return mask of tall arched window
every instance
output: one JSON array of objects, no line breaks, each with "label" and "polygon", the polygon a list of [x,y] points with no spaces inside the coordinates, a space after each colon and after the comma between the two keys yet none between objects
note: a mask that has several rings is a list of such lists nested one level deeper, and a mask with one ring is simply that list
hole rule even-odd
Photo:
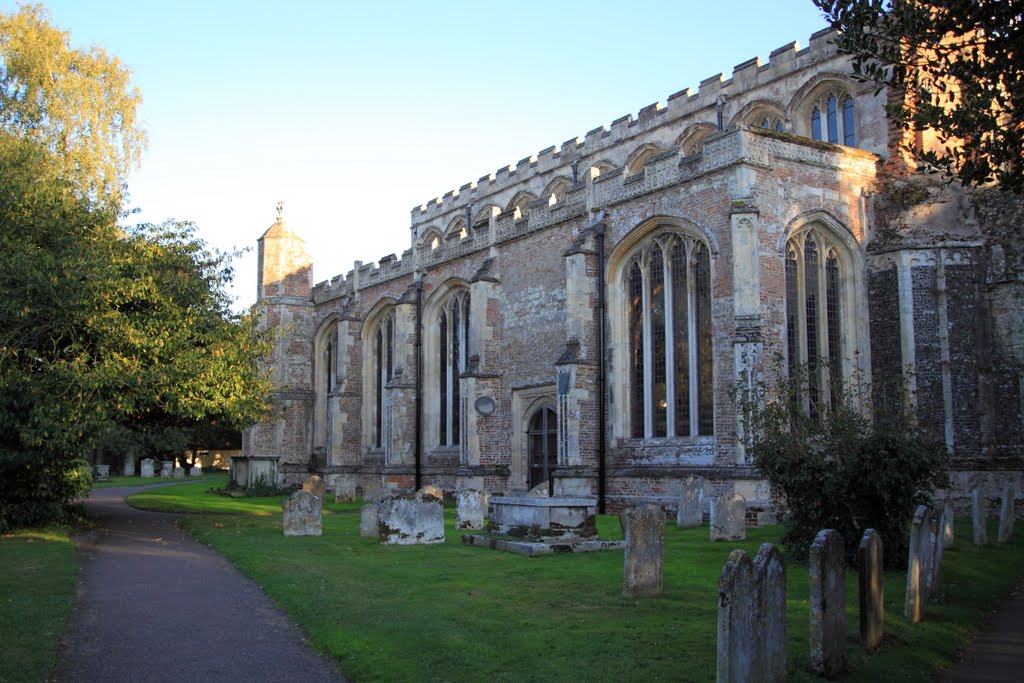
[{"label": "tall arched window", "polygon": [[623,285],[627,297],[625,314],[628,350],[629,432],[633,438],[681,437],[712,434],[714,428],[711,341],[711,301],[710,258],[707,246],[695,238],[673,232],[664,232],[648,240],[625,264]]},{"label": "tall arched window", "polygon": [[826,140],[830,143],[856,147],[856,129],[854,113],[854,101],[850,95],[841,91],[831,90],[826,92],[812,104],[810,117],[811,121],[811,136],[817,140]]},{"label": "tall arched window", "polygon": [[439,312],[436,325],[438,360],[437,386],[438,396],[438,446],[455,446],[460,444],[461,418],[460,374],[465,371],[469,334],[469,293],[463,290],[454,293],[445,301]]},{"label": "tall arched window", "polygon": [[839,245],[832,240],[826,231],[811,229],[791,237],[787,243],[785,264],[786,300],[787,363],[791,377],[802,377],[806,371],[807,408],[814,415],[822,405],[836,405],[841,398],[843,371],[843,359],[848,355],[844,348],[844,315],[848,313],[843,310],[842,269]]},{"label": "tall arched window", "polygon": [[373,390],[374,404],[373,447],[378,448],[384,448],[387,429],[386,417],[388,412],[386,388],[393,378],[394,364],[394,313],[389,313],[377,323],[373,339]]}]

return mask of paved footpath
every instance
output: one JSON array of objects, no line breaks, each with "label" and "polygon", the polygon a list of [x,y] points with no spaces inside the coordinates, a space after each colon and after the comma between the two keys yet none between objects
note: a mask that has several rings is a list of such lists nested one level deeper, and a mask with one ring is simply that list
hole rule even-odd
[{"label": "paved footpath", "polygon": [[95,489],[86,504],[98,527],[75,538],[81,565],[76,597],[63,644],[56,680],[71,682],[247,681],[346,681],[308,646],[299,630],[258,587],[217,554],[177,528],[178,515],[141,511],[126,505],[123,497],[147,487]]},{"label": "paved footpath", "polygon": [[1007,600],[1000,605],[989,623],[985,625],[965,652],[962,660],[953,666],[951,670],[940,675],[937,680],[943,683],[995,682],[1018,682],[1024,680],[1024,580],[1016,586]]}]

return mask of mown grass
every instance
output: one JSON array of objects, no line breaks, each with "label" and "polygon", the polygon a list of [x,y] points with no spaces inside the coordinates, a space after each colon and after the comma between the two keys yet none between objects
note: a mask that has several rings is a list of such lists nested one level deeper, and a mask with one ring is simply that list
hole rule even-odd
[{"label": "mown grass", "polygon": [[0,536],[0,681],[47,681],[56,662],[60,641],[73,601],[77,568],[74,549],[64,528],[42,530],[23,530]]},{"label": "mown grass", "polygon": [[[134,487],[132,486],[156,485],[177,482],[182,480],[167,479],[159,477],[147,478],[143,478],[140,476],[129,476],[111,475],[108,480],[104,481],[93,480],[92,488]],[[227,478],[226,474],[222,472],[214,472],[212,473],[204,473],[200,478],[195,478],[189,477],[186,481],[221,482],[226,482]]]},{"label": "mown grass", "polygon": [[[222,500],[193,485],[163,492],[184,496],[186,509],[237,513],[188,517],[185,528],[234,562],[299,623],[317,648],[337,659],[348,676],[357,681],[386,680],[652,680],[704,681],[715,679],[717,579],[730,551],[740,546],[753,555],[761,543],[777,539],[778,527],[751,529],[745,543],[710,544],[706,528],[682,530],[666,525],[664,595],[647,600],[622,597],[622,553],[615,552],[530,558],[461,545],[452,510],[446,510],[447,542],[437,546],[388,547],[358,535],[358,504],[327,504],[323,537],[282,537],[279,498]],[[942,590],[928,606],[926,622],[911,627],[902,617],[905,575],[897,571],[886,575],[887,638],[878,652],[866,653],[858,643],[856,575],[846,575],[849,669],[845,681],[928,681],[935,670],[947,666],[996,603],[1009,592],[1024,566],[1024,534],[1018,533],[1012,545],[977,547],[962,542],[944,554]],[[788,566],[787,667],[790,680],[815,680],[808,661],[809,583],[806,566]],[[598,518],[602,538],[622,538],[616,517]],[[968,538],[968,527],[958,525],[959,538]]]}]

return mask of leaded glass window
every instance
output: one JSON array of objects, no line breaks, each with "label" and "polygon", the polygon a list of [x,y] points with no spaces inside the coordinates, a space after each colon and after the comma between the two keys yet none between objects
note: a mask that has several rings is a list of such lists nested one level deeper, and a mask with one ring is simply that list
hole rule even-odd
[{"label": "leaded glass window", "polygon": [[636,438],[687,437],[714,433],[712,384],[710,255],[704,243],[691,237],[671,232],[661,234],[648,241],[629,261],[624,270],[629,368],[629,434]]},{"label": "leaded glass window", "polygon": [[439,446],[455,446],[460,444],[461,409],[460,377],[466,368],[466,350],[468,346],[469,318],[469,292],[461,291],[449,297],[442,307],[438,317],[437,327],[438,343],[438,426]]},{"label": "leaded glass window", "polygon": [[386,430],[387,398],[386,389],[393,376],[394,338],[394,317],[389,314],[377,324],[373,342],[373,358],[374,406],[373,445],[377,448],[383,448]]},{"label": "leaded glass window", "polygon": [[857,141],[853,98],[847,94],[840,91],[829,91],[812,104],[810,117],[811,135],[816,140],[826,140],[831,143],[854,147]]}]

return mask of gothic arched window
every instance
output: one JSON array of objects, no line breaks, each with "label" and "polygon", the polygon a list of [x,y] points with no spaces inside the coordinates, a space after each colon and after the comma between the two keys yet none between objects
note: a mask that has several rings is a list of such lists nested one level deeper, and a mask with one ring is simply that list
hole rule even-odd
[{"label": "gothic arched window", "polygon": [[437,383],[438,401],[438,446],[456,446],[460,444],[461,417],[460,374],[465,371],[469,333],[469,293],[461,289],[451,295],[444,303],[438,314],[436,326],[438,361]]},{"label": "gothic arched window", "polygon": [[623,273],[623,287],[626,294],[625,319],[626,323],[629,403],[629,435],[635,438],[681,437],[713,434],[714,427],[711,340],[711,295],[710,256],[706,244],[694,238],[674,232],[665,232],[651,238],[627,260]]},{"label": "gothic arched window", "polygon": [[856,130],[854,112],[854,101],[850,95],[842,91],[830,90],[812,104],[810,117],[811,121],[811,136],[817,140],[825,140],[831,143],[854,147],[856,146]]},{"label": "gothic arched window", "polygon": [[378,448],[383,448],[385,444],[385,436],[387,432],[386,417],[388,410],[386,388],[393,378],[394,370],[394,315],[389,313],[377,323],[372,342],[373,346],[372,353],[373,372],[372,376],[374,404],[373,447]]},{"label": "gothic arched window", "polygon": [[787,364],[791,376],[806,382],[807,406],[811,414],[816,414],[820,405],[836,405],[841,396],[843,375],[843,360],[845,356],[843,335],[849,333],[844,328],[843,318],[848,312],[843,310],[841,247],[824,231],[808,230],[790,238],[787,243],[785,266],[786,303]]}]

